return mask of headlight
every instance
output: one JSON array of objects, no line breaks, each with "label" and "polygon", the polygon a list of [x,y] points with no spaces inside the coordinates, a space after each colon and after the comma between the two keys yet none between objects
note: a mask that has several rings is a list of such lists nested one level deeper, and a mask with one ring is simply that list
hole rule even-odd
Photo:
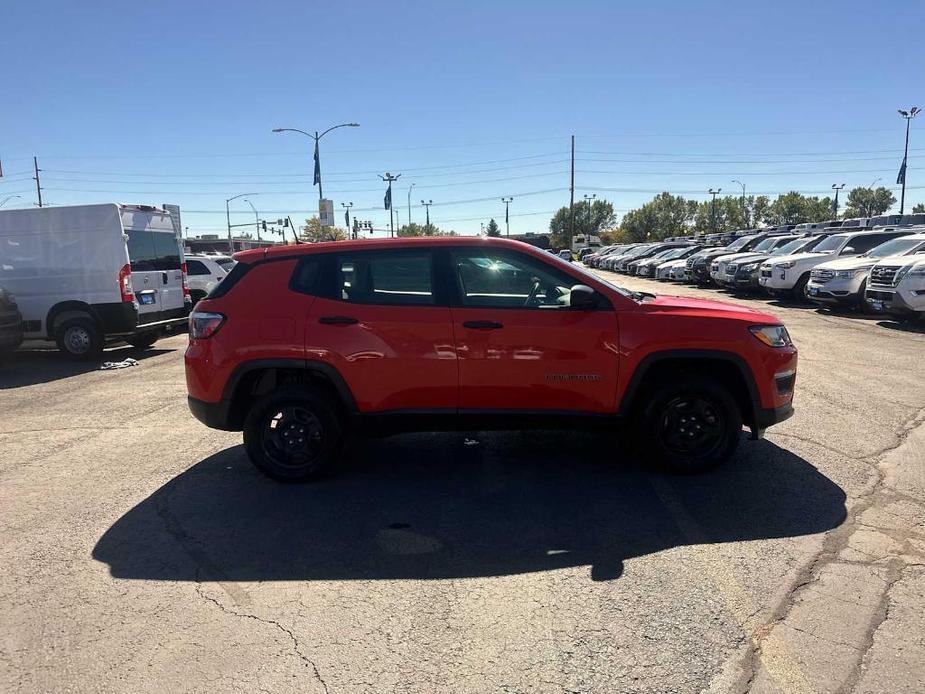
[{"label": "headlight", "polygon": [[769,347],[779,348],[791,346],[792,342],[788,332],[783,325],[761,325],[757,326],[752,326],[748,329],[756,338]]},{"label": "headlight", "polygon": [[739,267],[739,270],[747,271],[748,272],[752,272],[756,270],[760,267],[761,263],[760,261],[756,262],[744,264]]},{"label": "headlight", "polygon": [[925,264],[918,264],[913,266],[909,269],[907,274],[910,276],[915,276],[920,277],[925,276]]},{"label": "headlight", "polygon": [[865,274],[869,271],[866,269],[854,270],[838,270],[834,272],[834,277],[838,279],[850,279],[854,278],[857,274]]},{"label": "headlight", "polygon": [[777,263],[774,267],[777,269],[789,269],[795,266],[795,261],[787,261],[785,262]]}]

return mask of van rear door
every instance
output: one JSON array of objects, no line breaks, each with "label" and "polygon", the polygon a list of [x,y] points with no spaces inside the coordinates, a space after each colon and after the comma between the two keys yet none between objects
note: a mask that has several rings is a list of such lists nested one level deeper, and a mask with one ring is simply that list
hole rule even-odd
[{"label": "van rear door", "polygon": [[178,240],[172,230],[136,230],[130,229],[126,231],[128,238],[128,247],[132,270],[133,286],[139,306],[139,322],[144,323],[168,318],[183,311],[184,303],[182,268],[182,257]]}]

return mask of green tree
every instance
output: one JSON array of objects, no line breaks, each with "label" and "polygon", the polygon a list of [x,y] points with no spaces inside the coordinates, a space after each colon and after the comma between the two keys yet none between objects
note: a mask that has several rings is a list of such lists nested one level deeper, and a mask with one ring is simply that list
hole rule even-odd
[{"label": "green tree", "polygon": [[300,228],[299,237],[301,241],[309,243],[314,243],[326,241],[338,241],[345,240],[347,237],[345,230],[337,227],[322,227],[318,216],[314,216],[306,220],[305,226]]},{"label": "green tree", "polygon": [[452,231],[444,231],[435,225],[422,225],[415,223],[403,225],[396,232],[398,237],[411,237],[434,236],[444,236],[457,235]]},{"label": "green tree", "polygon": [[794,224],[823,221],[831,217],[832,200],[828,197],[821,198],[805,196],[794,190],[778,197],[769,207],[767,219],[771,224]]},{"label": "green tree", "polygon": [[883,214],[897,201],[889,189],[881,186],[875,189],[867,187],[856,187],[849,192],[843,218],[862,217],[871,217]]},{"label": "green tree", "polygon": [[912,212],[914,214],[920,214],[925,213],[925,203],[919,203],[913,207]]},{"label": "green tree", "polygon": [[501,234],[497,222],[492,217],[488,224],[486,232],[488,237],[499,237]]},{"label": "green tree", "polygon": [[[599,235],[600,231],[614,228],[616,220],[612,203],[602,199],[593,201],[591,206],[584,202],[575,203],[573,207],[574,215],[574,235]],[[565,206],[559,209],[551,219],[549,227],[551,238],[551,244],[555,247],[569,247],[569,226],[570,218],[569,207]]]}]

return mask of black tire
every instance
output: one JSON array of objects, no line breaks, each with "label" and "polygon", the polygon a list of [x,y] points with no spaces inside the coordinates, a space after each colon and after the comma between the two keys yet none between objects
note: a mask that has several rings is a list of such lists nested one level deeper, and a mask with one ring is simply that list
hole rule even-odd
[{"label": "black tire", "polygon": [[798,302],[808,302],[809,300],[806,294],[806,287],[810,278],[810,273],[806,272],[801,276],[793,288],[791,295],[792,299]]},{"label": "black tire", "polygon": [[658,385],[646,399],[646,406],[642,414],[640,431],[643,435],[642,450],[652,456],[657,467],[667,472],[678,474],[698,473],[712,468],[728,460],[736,450],[742,431],[742,416],[738,405],[730,392],[720,384],[699,376],[684,376]]},{"label": "black tire", "polygon": [[76,317],[65,320],[57,329],[55,337],[58,348],[69,357],[76,360],[87,361],[97,359],[102,355],[104,343],[102,334],[95,322],[90,317]]},{"label": "black tire", "polygon": [[328,473],[338,461],[343,444],[345,429],[339,409],[326,393],[310,387],[293,385],[281,387],[257,401],[248,412],[244,425],[244,443],[251,462],[267,476],[282,482],[303,482],[317,479]]},{"label": "black tire", "polygon": [[161,336],[160,332],[147,332],[134,335],[125,341],[130,345],[138,349],[145,349],[154,345]]}]

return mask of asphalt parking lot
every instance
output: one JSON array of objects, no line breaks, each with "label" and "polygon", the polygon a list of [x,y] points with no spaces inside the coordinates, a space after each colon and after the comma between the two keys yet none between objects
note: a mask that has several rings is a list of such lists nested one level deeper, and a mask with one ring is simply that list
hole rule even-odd
[{"label": "asphalt parking lot", "polygon": [[[756,442],[744,442],[732,464],[700,477],[669,477],[653,473],[615,436],[561,432],[410,435],[353,443],[338,477],[315,485],[283,486],[259,476],[246,459],[238,435],[207,430],[188,413],[182,361],[185,335],[164,340],[146,352],[117,347],[106,358],[137,357],[140,365],[114,372],[66,363],[56,353],[28,352],[14,355],[0,369],[0,691],[520,692],[925,692],[925,361],[925,332],[870,317],[842,316],[760,300],[744,299],[782,317],[801,351],[795,416]],[[626,287],[717,298],[719,293],[618,277]]]}]

